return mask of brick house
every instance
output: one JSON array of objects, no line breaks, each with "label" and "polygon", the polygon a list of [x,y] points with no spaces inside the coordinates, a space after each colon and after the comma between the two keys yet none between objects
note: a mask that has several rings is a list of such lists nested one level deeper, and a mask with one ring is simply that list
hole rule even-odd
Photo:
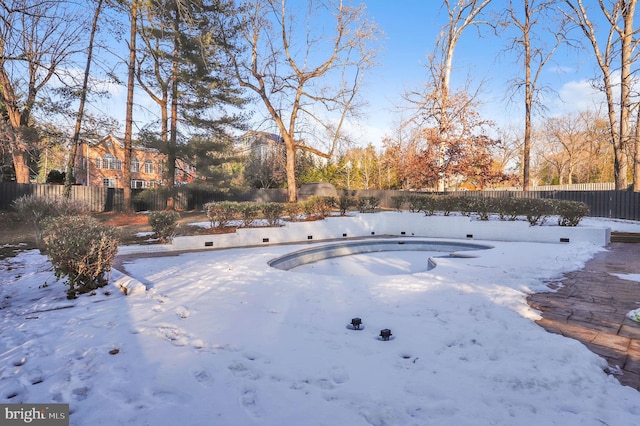
[{"label": "brick house", "polygon": [[[124,149],[124,141],[111,135],[97,141],[80,141],[74,163],[73,173],[77,184],[85,186],[98,186],[118,188],[124,188],[123,175]],[[166,156],[157,150],[138,146],[132,148],[131,169],[131,188],[140,189],[149,188],[162,185],[164,172],[166,168]],[[175,181],[176,185],[192,182],[195,178],[195,168],[182,160],[176,160],[176,176]]]}]

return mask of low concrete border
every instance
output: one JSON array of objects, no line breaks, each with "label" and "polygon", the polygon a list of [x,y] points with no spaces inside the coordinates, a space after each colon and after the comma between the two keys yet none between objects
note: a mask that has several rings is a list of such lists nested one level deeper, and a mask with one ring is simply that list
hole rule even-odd
[{"label": "low concrete border", "polygon": [[277,244],[306,242],[376,236],[402,236],[472,240],[556,243],[566,243],[585,242],[604,247],[610,242],[611,228],[582,226],[572,227],[563,227],[555,225],[543,226],[530,226],[526,221],[480,221],[462,216],[426,216],[422,213],[404,212],[384,212],[341,217],[332,217],[317,221],[307,222],[288,222],[282,227],[240,228],[234,233],[176,237],[171,244],[131,245],[119,247],[119,255],[248,247]]}]

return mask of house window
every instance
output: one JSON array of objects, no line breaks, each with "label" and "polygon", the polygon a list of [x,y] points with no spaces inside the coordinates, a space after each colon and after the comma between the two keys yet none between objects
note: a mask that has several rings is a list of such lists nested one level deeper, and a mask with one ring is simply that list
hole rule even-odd
[{"label": "house window", "polygon": [[131,188],[134,189],[141,189],[145,188],[145,182],[142,180],[132,179],[131,182]]},{"label": "house window", "polygon": [[115,162],[115,166],[116,170],[121,171],[122,169],[122,160],[116,159]]},{"label": "house window", "polygon": [[102,161],[102,167],[106,169],[113,170],[115,169],[115,157],[111,154],[105,154]]},{"label": "house window", "polygon": [[148,174],[152,174],[154,171],[153,163],[149,160],[148,160],[144,162],[144,172]]},{"label": "house window", "polygon": [[162,174],[164,170],[164,168],[163,163],[159,162],[157,164],[157,170],[158,174]]},{"label": "house window", "polygon": [[103,186],[106,187],[110,188],[114,188],[116,187],[114,178],[103,178]]},{"label": "house window", "polygon": [[95,158],[95,164],[97,169],[100,169],[101,167],[101,158]]},{"label": "house window", "polygon": [[136,159],[132,159],[131,164],[131,172],[140,172],[140,164],[139,160]]}]

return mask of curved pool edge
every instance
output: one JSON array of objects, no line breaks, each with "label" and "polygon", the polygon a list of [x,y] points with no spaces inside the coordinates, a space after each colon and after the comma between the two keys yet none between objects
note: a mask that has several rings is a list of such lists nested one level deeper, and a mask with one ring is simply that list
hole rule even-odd
[{"label": "curved pool edge", "polygon": [[[473,251],[491,249],[495,247],[491,245],[447,240],[439,240],[419,238],[410,240],[404,238],[400,239],[377,239],[357,240],[346,242],[324,244],[291,252],[268,261],[268,265],[274,268],[287,271],[303,265],[332,258],[353,255],[389,251],[441,251],[444,255],[439,257],[450,257],[471,258],[476,256],[460,253],[460,251]],[[430,256],[428,261],[430,269],[438,265]]]}]

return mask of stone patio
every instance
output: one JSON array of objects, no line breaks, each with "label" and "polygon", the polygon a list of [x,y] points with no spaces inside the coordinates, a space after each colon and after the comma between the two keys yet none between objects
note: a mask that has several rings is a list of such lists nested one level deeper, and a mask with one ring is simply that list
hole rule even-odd
[{"label": "stone patio", "polygon": [[566,274],[562,280],[548,283],[551,288],[559,288],[557,292],[532,294],[528,299],[530,306],[541,311],[543,318],[536,322],[548,331],[578,340],[586,345],[590,350],[606,359],[609,365],[608,373],[613,374],[622,384],[640,390],[640,324],[626,317],[627,312],[640,308],[640,282],[623,279],[614,274],[640,274],[640,244],[624,242],[612,242],[606,247],[607,251],[599,253],[581,270]]}]

